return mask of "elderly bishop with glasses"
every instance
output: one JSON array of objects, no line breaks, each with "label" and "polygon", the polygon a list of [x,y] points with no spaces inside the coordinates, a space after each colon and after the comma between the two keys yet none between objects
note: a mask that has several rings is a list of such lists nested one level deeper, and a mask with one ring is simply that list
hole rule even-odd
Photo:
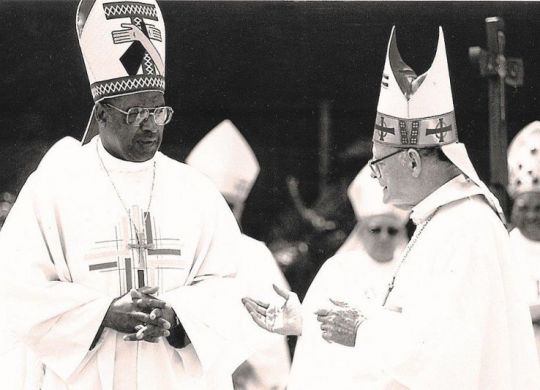
[{"label": "elderly bishop with glasses", "polygon": [[232,386],[231,373],[253,352],[264,333],[252,322],[242,306],[235,279],[239,230],[232,213],[214,185],[201,174],[159,152],[164,127],[172,120],[173,109],[165,104],[165,31],[161,11],[154,0],[126,1],[82,0],[77,15],[77,32],[95,104],[82,143],[66,137],[50,149],[26,183],[5,224],[0,239],[0,252],[4,261],[1,277],[3,321],[45,368],[40,389],[226,389]]},{"label": "elderly bishop with glasses", "polygon": [[[397,49],[395,29],[391,34],[383,73],[373,138],[372,176],[383,189],[383,201],[409,211],[417,229],[399,260],[382,302],[368,302],[358,305],[337,301],[331,309],[323,308],[316,312],[322,339],[348,349],[351,375],[359,375],[351,387],[339,387],[344,382],[341,376],[335,376],[333,389],[395,389],[436,390],[475,389],[505,390],[540,389],[540,378],[529,311],[523,289],[524,281],[510,252],[509,240],[499,203],[479,178],[469,158],[465,146],[458,139],[443,33],[440,28],[436,54],[430,69],[419,77],[404,63]],[[268,310],[260,306],[252,315],[258,321],[287,324],[287,308],[291,305],[288,299],[281,310]]]}]

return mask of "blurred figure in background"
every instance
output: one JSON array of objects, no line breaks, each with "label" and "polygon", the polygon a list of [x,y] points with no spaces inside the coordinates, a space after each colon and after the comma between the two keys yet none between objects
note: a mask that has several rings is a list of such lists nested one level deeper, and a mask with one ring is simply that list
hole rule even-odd
[{"label": "blurred figure in background", "polygon": [[[225,120],[206,135],[195,147],[186,159],[186,163],[199,170],[213,181],[228,203],[240,227],[245,202],[260,171],[259,164],[249,144],[230,120]],[[290,365],[289,351],[285,337],[276,337],[275,342],[270,346],[256,353],[237,369],[233,375],[235,389],[257,390],[284,389],[286,384]],[[242,251],[244,255],[239,265],[237,276],[245,286],[248,295],[271,299],[275,294],[272,288],[272,283],[285,289],[289,287],[269,249],[264,243],[242,234]]]},{"label": "blurred figure in background", "polygon": [[522,266],[527,280],[526,290],[533,323],[537,349],[540,357],[540,122],[536,121],[529,124],[518,133],[510,145],[508,153],[509,182],[508,191],[513,201],[511,218],[514,228],[509,235],[515,260]]}]

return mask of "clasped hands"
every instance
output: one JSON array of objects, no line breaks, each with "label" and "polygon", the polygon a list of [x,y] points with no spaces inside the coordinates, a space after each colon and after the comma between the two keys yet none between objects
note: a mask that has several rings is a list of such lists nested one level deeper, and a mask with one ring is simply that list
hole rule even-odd
[{"label": "clasped hands", "polygon": [[[273,305],[248,297],[243,298],[242,302],[254,321],[262,328],[274,333],[285,335],[301,335],[303,321],[301,304],[296,294],[273,285],[274,289],[278,295],[285,299],[284,303],[280,306]],[[330,343],[334,342],[346,346],[354,346],[358,327],[366,318],[359,309],[350,306],[346,303],[330,299],[333,307],[329,309],[319,309],[314,313],[320,323],[321,335],[323,339]]]},{"label": "clasped hands", "polygon": [[171,327],[176,324],[176,315],[171,306],[164,301],[158,299],[151,295],[158,291],[158,287],[142,287],[137,289],[133,289],[124,295],[112,302],[103,320],[103,326],[107,327],[126,334],[123,339],[127,341],[145,341],[153,343],[157,343],[160,337],[169,337]]}]

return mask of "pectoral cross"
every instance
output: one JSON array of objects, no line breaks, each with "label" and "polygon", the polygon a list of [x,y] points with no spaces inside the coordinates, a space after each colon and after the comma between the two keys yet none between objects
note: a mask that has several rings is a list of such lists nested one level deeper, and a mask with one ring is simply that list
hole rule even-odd
[{"label": "pectoral cross", "polygon": [[136,232],[135,236],[137,243],[133,244],[134,243],[128,243],[128,248],[137,250],[138,254],[139,262],[138,268],[146,268],[147,262],[148,250],[154,249],[154,243],[147,244],[146,239],[144,232]]},{"label": "pectoral cross", "polygon": [[522,58],[506,58],[504,53],[505,49],[505,43],[504,21],[499,17],[486,17],[487,50],[476,47],[469,47],[469,59],[480,66],[480,76],[488,78],[489,114],[490,173],[490,187],[499,200],[503,210],[508,214],[508,197],[506,191],[506,186],[508,182],[507,158],[506,156],[508,143],[507,136],[506,107],[505,86],[509,85],[513,87],[522,86],[524,70]]}]

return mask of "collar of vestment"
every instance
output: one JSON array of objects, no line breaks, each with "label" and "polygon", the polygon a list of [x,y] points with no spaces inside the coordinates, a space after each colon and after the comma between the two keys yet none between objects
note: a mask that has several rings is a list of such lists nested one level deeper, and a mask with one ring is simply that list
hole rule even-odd
[{"label": "collar of vestment", "polygon": [[110,154],[104,147],[101,141],[100,136],[96,136],[91,142],[93,148],[97,148],[97,153],[99,153],[99,157],[102,159],[103,163],[109,172],[138,172],[147,170],[152,168],[157,155],[157,153],[149,160],[142,162],[135,162],[122,160],[115,157]]},{"label": "collar of vestment", "polygon": [[459,200],[472,197],[478,195],[483,194],[481,189],[471,180],[462,174],[460,174],[440,187],[425,198],[414,207],[411,212],[411,220],[417,225],[422,223],[440,207]]}]

